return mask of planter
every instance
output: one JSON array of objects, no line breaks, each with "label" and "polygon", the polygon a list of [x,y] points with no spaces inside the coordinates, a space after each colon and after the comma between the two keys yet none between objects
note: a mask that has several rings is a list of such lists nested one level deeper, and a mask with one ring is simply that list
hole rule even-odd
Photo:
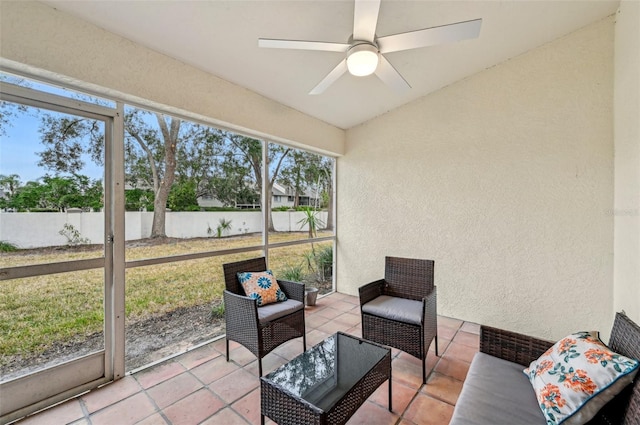
[{"label": "planter", "polygon": [[305,304],[308,306],[315,306],[318,293],[318,288],[312,287],[308,287],[310,288],[305,288]]}]

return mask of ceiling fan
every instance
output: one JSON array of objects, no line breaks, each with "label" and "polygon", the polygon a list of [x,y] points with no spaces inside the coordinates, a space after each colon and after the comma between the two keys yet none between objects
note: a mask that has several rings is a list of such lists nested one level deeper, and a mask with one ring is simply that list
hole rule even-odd
[{"label": "ceiling fan", "polygon": [[346,53],[346,57],[322,80],[308,93],[313,95],[322,93],[341,76],[346,72],[356,76],[366,76],[374,73],[384,82],[398,91],[402,91],[412,88],[384,56],[383,54],[475,38],[479,36],[482,19],[459,22],[446,25],[381,37],[376,36],[376,28],[381,0],[355,0],[353,34],[349,43],[341,43],[259,38],[258,43],[259,47],[270,48],[312,50],[338,52]]}]

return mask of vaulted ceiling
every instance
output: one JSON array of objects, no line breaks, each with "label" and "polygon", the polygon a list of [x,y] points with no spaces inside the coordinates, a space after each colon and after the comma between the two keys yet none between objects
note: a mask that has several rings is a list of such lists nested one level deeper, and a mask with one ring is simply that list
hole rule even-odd
[{"label": "vaulted ceiling", "polygon": [[258,47],[258,37],[347,43],[353,31],[354,2],[343,0],[171,1],[83,1],[45,0],[46,4],[90,22],[102,28],[203,70],[340,128],[349,128],[569,33],[616,12],[620,1],[596,0],[527,1],[523,0],[483,1],[424,0],[418,1],[382,0],[376,33],[378,37],[479,18],[483,20],[479,38],[431,47],[391,53],[385,56],[412,87],[402,94],[394,91],[375,76],[359,77],[345,74],[320,95],[308,95],[309,91],[345,57],[344,53],[296,50],[264,49]]}]

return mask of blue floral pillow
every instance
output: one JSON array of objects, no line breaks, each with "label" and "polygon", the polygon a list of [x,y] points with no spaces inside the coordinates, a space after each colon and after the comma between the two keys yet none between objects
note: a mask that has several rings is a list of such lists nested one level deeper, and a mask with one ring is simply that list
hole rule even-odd
[{"label": "blue floral pillow", "polygon": [[523,371],[529,378],[536,394],[537,399],[548,425],[577,425],[587,423],[609,401],[631,382],[638,371],[639,364],[638,360],[628,358],[612,351],[598,338],[597,333],[579,332],[570,335],[559,341]]},{"label": "blue floral pillow", "polygon": [[246,295],[256,300],[258,307],[273,303],[287,300],[286,296],[279,286],[271,270],[268,270],[264,272],[243,272],[237,274],[238,279],[244,290]]}]

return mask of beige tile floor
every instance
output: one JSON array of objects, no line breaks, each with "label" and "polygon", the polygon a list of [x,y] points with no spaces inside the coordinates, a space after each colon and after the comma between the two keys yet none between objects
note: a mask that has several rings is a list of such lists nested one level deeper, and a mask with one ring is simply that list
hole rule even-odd
[{"label": "beige tile floor", "polygon": [[[226,363],[224,338],[92,391],[20,421],[20,425],[52,425],[63,424],[86,425],[176,425],[199,424],[243,425],[260,423],[260,395],[257,362],[255,357],[241,345],[231,343],[231,361]],[[385,383],[365,402],[347,424],[384,425],[388,424],[409,425],[435,425],[448,424],[473,355],[479,350],[479,325],[439,316],[438,320],[440,357],[436,357],[432,346],[427,359],[428,381],[424,386],[421,381],[421,361],[394,349],[392,364],[393,411],[389,413],[387,405],[388,387]],[[361,337],[360,316],[357,297],[335,293],[318,299],[316,307],[306,307],[307,345],[312,346],[338,330]],[[285,343],[264,358],[263,365],[266,374],[302,352],[302,342],[299,338]]]}]

